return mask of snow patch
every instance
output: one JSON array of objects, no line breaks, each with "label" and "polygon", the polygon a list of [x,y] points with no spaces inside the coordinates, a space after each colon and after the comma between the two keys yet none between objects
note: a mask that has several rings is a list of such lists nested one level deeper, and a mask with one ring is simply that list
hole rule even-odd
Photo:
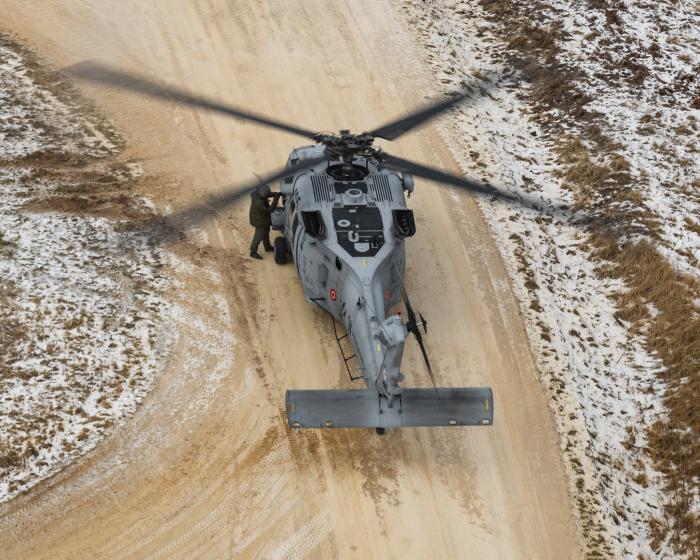
[{"label": "snow patch", "polygon": [[[26,51],[0,37],[0,160],[6,164],[0,170],[0,357],[0,502],[5,501],[54,473],[68,463],[96,446],[108,431],[132,414],[151,388],[162,361],[170,348],[171,304],[163,297],[170,283],[164,273],[168,255],[145,236],[130,231],[103,216],[27,210],[27,202],[66,198],[62,189],[86,188],[72,179],[70,166],[62,165],[73,156],[88,162],[113,154],[121,142],[109,124],[93,112],[61,99],[52,89],[52,83],[39,83],[37,76],[44,76]],[[123,184],[141,173],[139,164],[128,164],[117,169],[99,169],[94,173],[111,184]],[[147,204],[135,198],[129,202],[133,209]],[[50,160],[54,174],[40,162]]]}]

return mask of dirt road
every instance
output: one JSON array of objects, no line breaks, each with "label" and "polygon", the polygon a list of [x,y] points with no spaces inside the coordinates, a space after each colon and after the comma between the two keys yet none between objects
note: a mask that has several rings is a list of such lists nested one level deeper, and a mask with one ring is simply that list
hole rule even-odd
[{"label": "dirt road", "polygon": [[[373,431],[289,432],[284,424],[284,388],[350,387],[325,315],[305,303],[293,267],[277,267],[269,256],[261,264],[245,258],[249,235],[245,207],[236,208],[196,235],[208,253],[184,249],[173,297],[180,311],[174,321],[175,346],[154,391],[132,422],[80,463],[0,508],[0,548],[3,558],[216,558],[237,557],[474,558],[579,558],[579,553],[548,404],[540,388],[520,319],[496,250],[473,202],[466,196],[453,197],[433,184],[420,181],[412,201],[419,232],[408,248],[408,290],[432,324],[427,342],[440,386],[491,385],[495,393],[496,425],[485,429],[413,429],[376,436]],[[434,88],[393,5],[382,2],[284,2],[85,0],[48,3],[35,0],[3,0],[2,28],[14,32],[59,67],[93,57],[311,128],[364,130],[382,123],[421,102]],[[198,112],[157,103],[97,87],[83,88],[129,138],[128,156],[138,159],[156,180],[145,185],[160,206],[176,207],[280,165],[299,138]],[[453,161],[429,127],[391,146],[395,153],[456,170]],[[407,386],[429,383],[414,344],[406,357]]]}]

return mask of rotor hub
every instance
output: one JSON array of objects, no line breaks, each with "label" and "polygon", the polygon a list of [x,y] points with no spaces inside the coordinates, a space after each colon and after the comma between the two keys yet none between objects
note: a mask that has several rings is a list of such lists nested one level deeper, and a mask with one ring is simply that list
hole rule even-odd
[{"label": "rotor hub", "polygon": [[347,130],[340,130],[338,134],[317,134],[314,138],[318,143],[323,144],[326,148],[326,154],[330,157],[335,157],[341,159],[347,163],[352,163],[354,157],[358,156],[369,157],[377,157],[381,151],[373,147],[374,138],[370,133],[354,134]]}]

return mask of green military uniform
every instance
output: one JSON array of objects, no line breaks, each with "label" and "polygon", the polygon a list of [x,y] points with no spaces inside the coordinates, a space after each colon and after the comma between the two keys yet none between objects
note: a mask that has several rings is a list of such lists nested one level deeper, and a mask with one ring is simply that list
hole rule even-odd
[{"label": "green military uniform", "polygon": [[263,185],[251,194],[251,204],[249,212],[249,216],[250,224],[255,228],[255,232],[250,249],[251,256],[258,256],[257,250],[261,240],[266,251],[272,251],[273,247],[270,240],[271,215],[277,206],[278,198],[274,198],[274,205],[270,204],[268,198],[271,192],[269,186]]}]

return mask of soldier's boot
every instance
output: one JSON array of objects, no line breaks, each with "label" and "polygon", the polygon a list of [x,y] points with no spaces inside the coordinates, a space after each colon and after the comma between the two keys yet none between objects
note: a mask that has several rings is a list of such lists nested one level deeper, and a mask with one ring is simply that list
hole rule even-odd
[{"label": "soldier's boot", "polygon": [[262,239],[263,244],[266,252],[273,252],[274,248],[270,240],[270,228],[266,228],[265,233]]}]

